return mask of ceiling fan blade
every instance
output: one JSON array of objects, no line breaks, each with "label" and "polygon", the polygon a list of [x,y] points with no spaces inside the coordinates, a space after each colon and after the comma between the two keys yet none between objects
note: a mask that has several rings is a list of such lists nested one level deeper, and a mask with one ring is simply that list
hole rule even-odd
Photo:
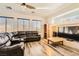
[{"label": "ceiling fan blade", "polygon": [[36,9],[36,8],[32,6],[25,3],[20,4],[23,6],[25,6],[30,9]]},{"label": "ceiling fan blade", "polygon": [[20,5],[24,6],[27,4],[23,3]]},{"label": "ceiling fan blade", "polygon": [[36,8],[30,5],[26,5],[26,7],[32,9],[36,9]]}]

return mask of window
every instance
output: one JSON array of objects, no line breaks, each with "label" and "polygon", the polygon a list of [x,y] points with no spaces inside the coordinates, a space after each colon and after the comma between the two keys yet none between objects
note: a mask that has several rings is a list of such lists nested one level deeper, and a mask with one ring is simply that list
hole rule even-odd
[{"label": "window", "polygon": [[66,33],[70,32],[68,31],[68,27],[65,27],[65,33]]},{"label": "window", "polygon": [[29,19],[18,18],[18,31],[28,31],[29,29],[30,23]]},{"label": "window", "polygon": [[0,16],[0,32],[12,32],[13,28],[13,18],[11,17]]},{"label": "window", "polygon": [[13,23],[14,19],[12,18],[7,17],[7,32],[13,32],[13,28],[14,22]]},{"label": "window", "polygon": [[4,17],[0,17],[0,32],[5,32],[5,22],[6,18]]},{"label": "window", "polygon": [[37,21],[37,31],[41,32],[41,21]]},{"label": "window", "polygon": [[18,31],[23,31],[23,20],[19,19],[18,22]]},{"label": "window", "polygon": [[23,20],[24,24],[24,31],[29,31],[30,27],[30,21],[28,20]]},{"label": "window", "polygon": [[13,24],[12,27],[13,25],[13,30],[11,31],[16,32],[17,30],[17,20],[13,20]]},{"label": "window", "polygon": [[32,23],[32,30],[35,31],[36,31],[36,26],[37,28],[36,24],[37,25],[36,21],[33,20]]},{"label": "window", "polygon": [[22,31],[29,31],[30,27],[30,23],[29,19],[18,18],[16,21],[13,17],[10,17],[0,16],[0,32],[9,32]]},{"label": "window", "polygon": [[35,31],[41,32],[41,21],[39,20],[32,20],[32,30]]},{"label": "window", "polygon": [[63,33],[63,27],[59,27],[59,32]]}]

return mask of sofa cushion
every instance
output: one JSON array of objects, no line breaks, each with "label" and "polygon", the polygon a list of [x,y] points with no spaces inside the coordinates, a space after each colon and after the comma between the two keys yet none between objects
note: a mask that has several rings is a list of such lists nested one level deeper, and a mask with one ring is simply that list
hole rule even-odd
[{"label": "sofa cushion", "polygon": [[8,37],[5,33],[0,33],[0,46],[9,46],[11,43],[9,39],[9,35]]}]

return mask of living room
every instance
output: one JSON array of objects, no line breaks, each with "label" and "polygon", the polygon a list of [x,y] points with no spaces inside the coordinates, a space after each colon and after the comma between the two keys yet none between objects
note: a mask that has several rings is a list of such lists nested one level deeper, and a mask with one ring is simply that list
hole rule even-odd
[{"label": "living room", "polygon": [[[0,3],[0,55],[3,56],[66,56],[66,55],[70,56],[77,55],[78,57],[79,53],[78,54],[79,50],[79,45],[78,47],[79,42],[77,41],[79,41],[78,37],[79,31],[79,27],[77,26],[79,26],[78,22],[79,20],[78,16],[79,10],[79,3]],[[64,49],[63,49],[58,46],[64,47]],[[72,52],[72,50],[77,52],[70,53]],[[35,51],[37,52],[34,52]],[[67,52],[68,51],[70,52]]]}]

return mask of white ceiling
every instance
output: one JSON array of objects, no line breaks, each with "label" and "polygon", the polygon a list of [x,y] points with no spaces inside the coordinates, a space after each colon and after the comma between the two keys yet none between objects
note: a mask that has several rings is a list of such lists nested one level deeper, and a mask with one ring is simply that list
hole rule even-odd
[{"label": "white ceiling", "polygon": [[[71,4],[66,4],[62,3],[64,4],[60,3],[25,3],[33,6],[37,9],[32,9],[34,10],[30,9],[29,9],[23,6],[21,6],[21,3],[0,3],[0,10],[5,10],[6,6],[11,6],[13,11],[25,14],[29,15],[28,14],[36,15],[47,18],[48,17],[54,16],[52,17],[54,17],[61,14],[73,9],[78,8],[79,8],[79,4],[73,3],[75,4],[71,3],[73,4],[69,3]],[[36,13],[32,13],[32,11],[34,12]]]},{"label": "white ceiling", "polygon": [[27,3],[25,4],[31,5],[35,7],[37,8],[35,9],[55,9],[63,4],[59,3]]}]

